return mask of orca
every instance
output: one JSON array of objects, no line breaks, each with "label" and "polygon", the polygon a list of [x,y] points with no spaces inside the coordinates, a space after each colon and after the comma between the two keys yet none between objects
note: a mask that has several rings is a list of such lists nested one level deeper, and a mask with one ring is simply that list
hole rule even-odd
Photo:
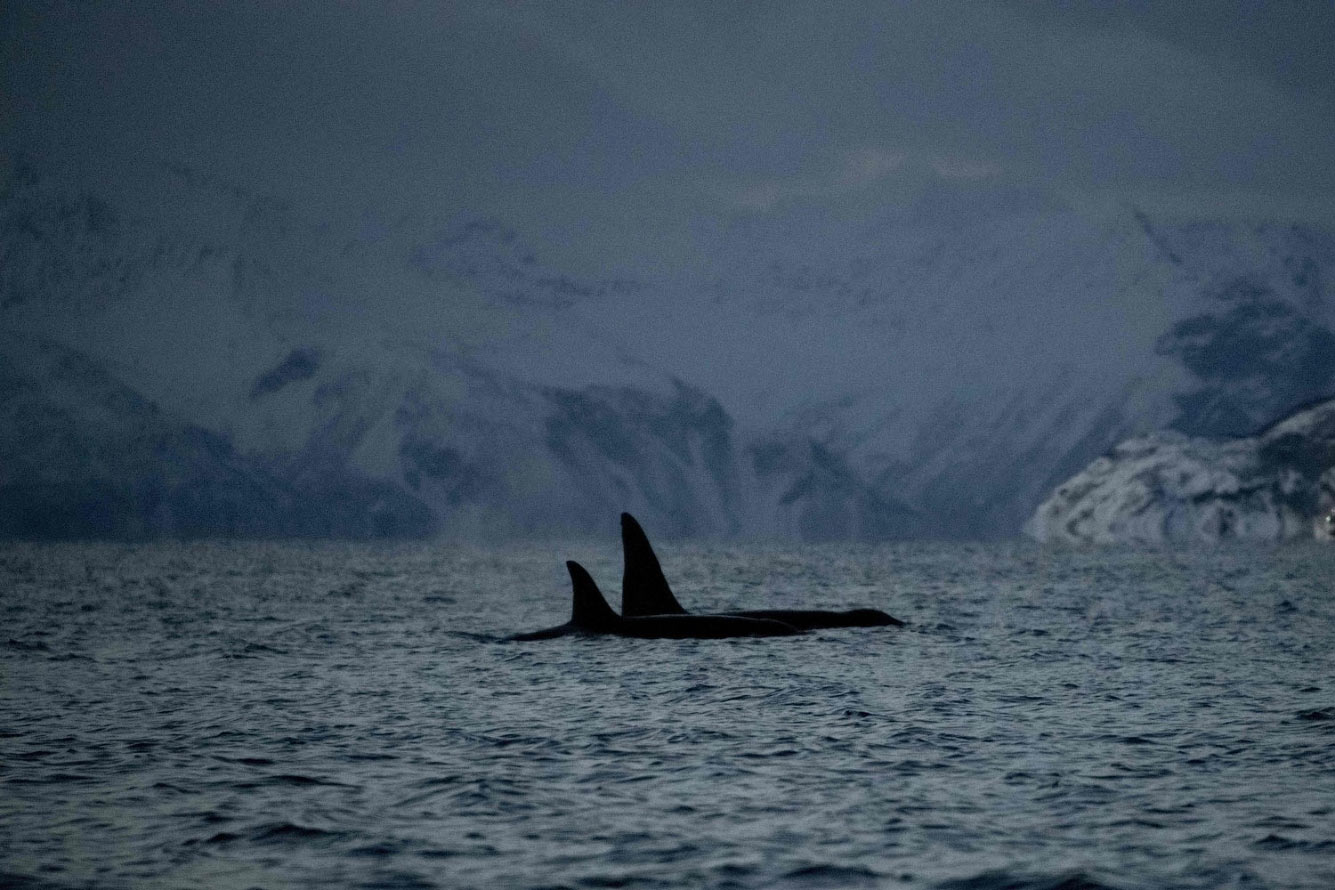
[{"label": "orca", "polygon": [[542,630],[514,635],[506,639],[513,641],[542,640],[572,634],[601,634],[642,638],[703,639],[794,635],[801,632],[789,624],[770,619],[733,616],[693,615],[667,615],[625,618],[616,614],[609,605],[590,574],[577,562],[567,561],[566,565],[572,581],[573,599],[571,620],[565,624]]},{"label": "orca", "polygon": [[[639,523],[628,513],[621,513],[624,567],[622,589],[622,613],[626,618],[653,615],[688,615],[673,594],[647,537]],[[780,621],[802,630],[841,627],[903,626],[904,622],[880,610],[862,608],[843,611],[772,609],[721,612],[720,617],[738,617]]]}]

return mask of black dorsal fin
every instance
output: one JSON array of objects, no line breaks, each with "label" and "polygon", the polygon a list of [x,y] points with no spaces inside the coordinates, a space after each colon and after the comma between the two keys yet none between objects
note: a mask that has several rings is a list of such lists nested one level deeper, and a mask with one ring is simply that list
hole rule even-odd
[{"label": "black dorsal fin", "polygon": [[664,576],[658,560],[641,526],[629,513],[621,513],[624,567],[622,587],[622,613],[624,617],[636,617],[652,615],[678,615],[687,613],[673,594]]},{"label": "black dorsal fin", "polygon": [[620,619],[607,603],[592,577],[580,564],[574,561],[567,561],[566,565],[572,581],[573,599],[571,624],[584,630],[605,631],[615,626]]}]

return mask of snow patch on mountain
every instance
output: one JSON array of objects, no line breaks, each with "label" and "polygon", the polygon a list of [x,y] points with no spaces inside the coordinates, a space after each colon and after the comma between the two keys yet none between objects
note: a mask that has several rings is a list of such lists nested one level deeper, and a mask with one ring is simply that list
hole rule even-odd
[{"label": "snow patch on mountain", "polygon": [[1127,440],[1058,487],[1040,506],[1026,526],[1026,532],[1040,541],[1153,544],[1191,542],[1215,543],[1234,539],[1268,541],[1323,535],[1325,515],[1335,506],[1335,403],[1335,399],[1304,410],[1257,436],[1223,440],[1189,437],[1173,430]]},{"label": "snow patch on mountain", "polygon": [[296,480],[256,457],[238,454],[226,437],[174,416],[117,379],[97,360],[48,340],[7,333],[0,336],[0,423],[7,433],[0,437],[0,536],[59,538],[232,537],[422,537],[435,531],[436,519],[426,506],[387,482],[338,471]]},{"label": "snow patch on mountain", "polygon": [[[283,487],[310,492],[340,480],[387,486],[430,512],[437,534],[467,536],[614,533],[618,512],[628,509],[672,535],[812,538],[1011,537],[1053,488],[1121,440],[1165,429],[1218,436],[1250,429],[1334,388],[1334,241],[1325,233],[1290,227],[1168,223],[1130,212],[1096,219],[1049,198],[1015,190],[939,185],[874,219],[814,234],[803,215],[722,232],[694,275],[648,281],[579,279],[554,268],[503,223],[466,215],[364,219],[347,230],[310,222],[281,202],[182,168],[167,170],[159,186],[111,199],[17,165],[0,188],[0,316],[6,330],[75,352],[173,423],[206,431]],[[28,386],[41,388],[51,367],[6,340],[4,354]],[[89,440],[106,432],[87,414]]]}]

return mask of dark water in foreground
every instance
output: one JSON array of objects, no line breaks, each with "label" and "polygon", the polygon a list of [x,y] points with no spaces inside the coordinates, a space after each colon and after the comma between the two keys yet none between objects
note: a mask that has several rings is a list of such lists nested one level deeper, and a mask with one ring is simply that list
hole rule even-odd
[{"label": "dark water in foreground", "polygon": [[581,558],[617,603],[621,558],[614,542],[500,551],[295,545],[7,546],[0,548],[0,887],[642,887],[1177,888],[1335,888],[1335,547],[1152,553],[1125,551],[1056,552],[1025,545],[768,548],[659,547],[665,568],[687,606],[876,606],[912,622],[911,628],[823,631],[792,639],[673,641],[571,638],[515,645],[493,637],[565,621],[569,605],[562,559]]}]

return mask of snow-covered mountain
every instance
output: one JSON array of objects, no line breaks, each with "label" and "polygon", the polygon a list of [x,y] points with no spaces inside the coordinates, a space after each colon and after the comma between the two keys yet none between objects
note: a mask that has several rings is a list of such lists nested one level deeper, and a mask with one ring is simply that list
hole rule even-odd
[{"label": "snow-covered mountain", "polygon": [[261,458],[238,454],[225,437],[169,414],[109,374],[101,363],[45,339],[3,333],[0,338],[0,414],[6,434],[0,437],[0,536],[130,538],[163,535],[293,536],[362,538],[429,534],[437,523],[430,510],[385,481],[337,471],[306,480],[277,470]]},{"label": "snow-covered mountain", "polygon": [[1231,539],[1271,541],[1302,537],[1331,537],[1329,514],[1335,505],[1335,399],[1302,411],[1255,436],[1226,439],[1193,438],[1171,430],[1126,441],[1063,484],[1037,510],[1025,530],[1038,540],[1074,543],[1118,543],[1215,542]]},{"label": "snow-covered mountain", "polygon": [[[20,482],[38,476],[89,496],[103,526],[125,533],[319,534],[310,521],[276,504],[295,491],[311,510],[327,495],[393,520],[329,520],[328,534],[548,535],[614,531],[617,513],[629,509],[666,535],[806,538],[993,537],[1014,535],[1052,488],[1121,440],[1167,427],[1198,436],[1244,433],[1335,388],[1335,309],[1325,289],[1335,269],[1335,238],[1312,229],[1215,223],[1165,224],[1133,212],[1092,215],[1032,193],[938,183],[877,219],[814,235],[800,214],[721,232],[691,276],[587,281],[553,268],[502,223],[473,217],[366,219],[352,232],[310,222],[281,202],[177,168],[152,189],[118,196],[60,182],[19,165],[0,192],[0,300],[6,380],[0,411],[61,415],[64,429],[27,439],[19,422],[1,430],[0,529],[84,534],[97,529],[61,520]],[[168,447],[152,443],[185,430],[208,436],[219,464],[195,460],[196,473],[268,518],[259,526],[206,518],[145,520],[142,500],[96,496],[96,479],[132,488]],[[289,495],[255,498],[226,480],[249,473]],[[74,437],[88,447],[53,459],[54,441]],[[115,465],[88,456],[99,448],[126,455]],[[75,379],[54,372],[65,362],[86,369]]]}]

